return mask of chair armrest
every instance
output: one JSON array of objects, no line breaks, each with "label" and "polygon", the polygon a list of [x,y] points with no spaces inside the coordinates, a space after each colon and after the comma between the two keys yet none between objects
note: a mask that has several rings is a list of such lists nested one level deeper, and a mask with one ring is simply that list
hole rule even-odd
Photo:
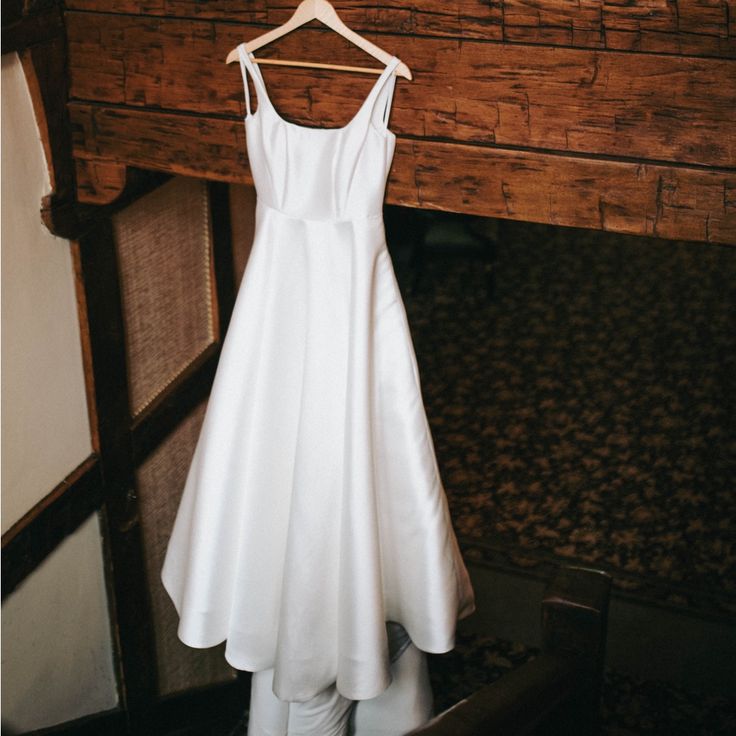
[{"label": "chair armrest", "polygon": [[521,736],[532,733],[541,723],[551,724],[558,733],[592,734],[596,732],[603,664],[611,578],[603,572],[579,567],[561,568],[547,588],[542,601],[543,654],[506,675],[496,682],[486,686],[438,716],[424,726],[411,732],[410,736],[485,736],[498,733],[507,736]]}]

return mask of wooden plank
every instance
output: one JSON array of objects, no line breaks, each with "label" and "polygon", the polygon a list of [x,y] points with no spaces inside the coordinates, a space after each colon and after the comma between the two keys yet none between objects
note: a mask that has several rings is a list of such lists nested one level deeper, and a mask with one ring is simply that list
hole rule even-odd
[{"label": "wooden plank", "polygon": [[2,536],[2,599],[10,594],[57,546],[80,526],[102,503],[102,478],[99,461],[96,455],[91,455],[46,496],[31,509]]},{"label": "wooden plank", "polygon": [[481,215],[675,239],[736,244],[736,173],[722,170],[701,170],[682,167],[641,164],[530,152],[514,152],[443,143],[407,143],[399,146],[394,165],[397,176],[397,191],[389,190],[395,203]]},{"label": "wooden plank", "polygon": [[[436,39],[381,39],[384,46],[401,49],[416,75],[412,83],[398,83],[391,128],[402,135],[590,154],[728,167],[736,164],[736,61],[494,44]],[[242,115],[242,82],[237,64],[227,68],[221,61],[244,31],[229,25],[190,21],[112,16],[100,27],[96,15],[73,13],[67,15],[72,96],[78,99],[217,115]],[[263,71],[275,106],[289,118],[303,124],[337,126],[345,123],[373,80],[343,74],[327,79],[310,71],[268,67]],[[349,62],[356,54],[332,33],[310,30],[285,38],[280,47],[285,55],[304,56],[307,45],[331,44],[331,56]]]},{"label": "wooden plank", "polygon": [[[687,240],[736,244],[736,172],[720,169],[706,170],[682,166],[652,165],[603,159],[399,138],[389,183],[387,203],[546,223]],[[251,183],[245,150],[244,125],[237,121],[74,103],[70,106],[77,157],[105,157],[126,165],[237,183]]]},{"label": "wooden plank", "polygon": [[[426,0],[412,5],[396,0],[385,0],[378,5],[335,0],[334,5],[347,24],[358,31],[534,43],[588,48],[712,56],[736,56],[736,1],[726,0],[583,0],[572,3],[568,0],[449,0]],[[68,0],[66,8],[79,10],[175,17],[273,25],[283,23],[293,12],[297,0],[257,0],[240,4],[222,0],[214,0],[204,3],[193,0],[150,0],[140,3],[129,0]]]}]

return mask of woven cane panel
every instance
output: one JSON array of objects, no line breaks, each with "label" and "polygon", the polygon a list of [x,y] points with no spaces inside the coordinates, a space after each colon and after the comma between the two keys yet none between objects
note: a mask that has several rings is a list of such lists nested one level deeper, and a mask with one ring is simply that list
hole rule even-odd
[{"label": "woven cane panel", "polygon": [[229,186],[234,270],[236,282],[239,286],[250,253],[255,229],[255,212],[256,198],[255,187],[248,185],[233,185]]},{"label": "woven cane panel", "polygon": [[119,266],[126,336],[131,414],[137,416],[216,339],[217,331],[213,307],[212,255],[207,188],[204,182],[178,177],[137,201],[113,218]]},{"label": "woven cane panel", "polygon": [[160,694],[164,695],[233,679],[236,673],[224,660],[224,645],[209,649],[192,649],[181,643],[177,637],[178,615],[160,581],[160,572],[191,459],[203,419],[206,404],[202,402],[146,460],[137,471],[137,486],[141,511],[146,571],[151,597],[156,645]]}]

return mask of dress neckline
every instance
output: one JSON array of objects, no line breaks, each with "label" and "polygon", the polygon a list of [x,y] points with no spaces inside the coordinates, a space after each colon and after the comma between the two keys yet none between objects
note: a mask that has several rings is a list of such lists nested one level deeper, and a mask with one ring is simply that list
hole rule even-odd
[{"label": "dress neckline", "polygon": [[322,127],[308,126],[292,122],[284,118],[276,109],[272,102],[260,69],[254,62],[254,54],[245,50],[245,43],[239,47],[241,58],[248,63],[249,70],[257,86],[259,106],[255,113],[251,113],[246,119],[260,113],[262,101],[266,103],[277,120],[282,124],[299,130],[320,132],[335,133],[345,132],[362,117],[369,106],[369,102],[377,95],[388,77],[393,72],[400,62],[398,57],[392,56],[363,101],[356,113],[345,125],[338,127]]}]

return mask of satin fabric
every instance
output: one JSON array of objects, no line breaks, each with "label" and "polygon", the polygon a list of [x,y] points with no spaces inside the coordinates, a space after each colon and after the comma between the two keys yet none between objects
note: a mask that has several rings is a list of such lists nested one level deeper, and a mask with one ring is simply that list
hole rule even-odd
[{"label": "satin fabric", "polygon": [[351,701],[340,695],[334,685],[319,693],[306,703],[281,701],[272,693],[273,669],[254,673],[252,680],[247,736],[402,736],[425,724],[432,716],[433,700],[425,654],[409,643],[397,660],[391,662],[392,684],[377,697],[369,700]]},{"label": "satin fabric", "polygon": [[386,125],[398,60],[394,56],[349,124],[341,128],[307,128],[282,119],[271,103],[259,70],[241,46],[242,75],[252,74],[259,108],[252,114],[247,96],[247,151],[258,197],[254,243],[236,303],[167,552],[162,578],[180,616],[179,638],[192,647],[209,647],[227,640],[225,657],[235,668],[252,671],[273,669],[273,692],[284,701],[306,701],[335,683],[339,694],[351,700],[375,698],[391,682],[385,622],[400,622],[420,651],[445,652],[453,648],[456,619],[473,610],[473,594],[452,528],[422,401],[417,367],[405,313],[385,241],[381,204],[396,139]]}]

